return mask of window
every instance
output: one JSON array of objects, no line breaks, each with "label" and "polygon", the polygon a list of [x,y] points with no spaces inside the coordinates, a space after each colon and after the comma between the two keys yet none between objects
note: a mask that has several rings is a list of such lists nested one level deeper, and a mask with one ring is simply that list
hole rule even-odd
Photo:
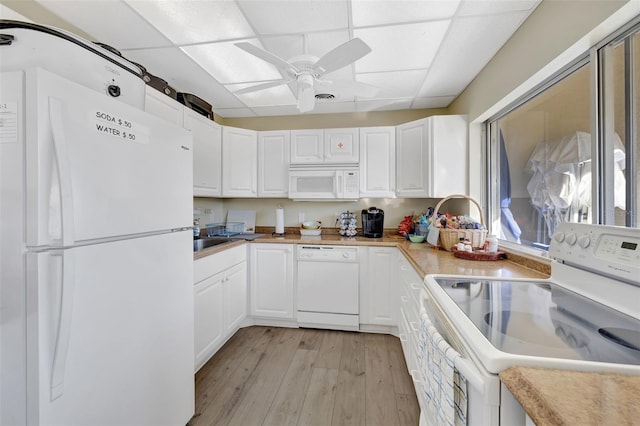
[{"label": "window", "polygon": [[557,225],[562,222],[599,223],[635,227],[640,223],[637,203],[639,183],[639,164],[637,127],[640,117],[640,25],[614,38],[608,44],[598,47],[486,123],[489,165],[487,185],[488,200],[492,229],[501,239],[522,245],[546,250]]}]

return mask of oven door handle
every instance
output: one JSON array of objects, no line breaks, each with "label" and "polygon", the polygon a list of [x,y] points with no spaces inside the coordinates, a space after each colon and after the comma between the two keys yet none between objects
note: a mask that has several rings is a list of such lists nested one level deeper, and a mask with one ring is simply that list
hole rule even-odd
[{"label": "oven door handle", "polygon": [[[455,361],[454,365],[465,378],[468,384],[474,388],[484,397],[485,401],[493,405],[498,405],[500,400],[495,400],[495,395],[499,395],[499,391],[500,381],[498,376],[483,374],[472,360],[463,356],[468,356],[465,352],[462,347],[456,347],[459,345],[452,345],[445,336],[441,337],[460,355]],[[426,289],[422,289],[421,296],[420,316],[424,314],[429,317],[425,312],[430,309],[434,315],[442,321],[446,318],[440,307],[436,304]]]}]

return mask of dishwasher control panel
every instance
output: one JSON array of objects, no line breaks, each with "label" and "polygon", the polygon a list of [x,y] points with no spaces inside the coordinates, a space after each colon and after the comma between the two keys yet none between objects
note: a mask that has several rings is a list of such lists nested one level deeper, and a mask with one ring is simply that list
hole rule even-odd
[{"label": "dishwasher control panel", "polygon": [[358,247],[342,246],[314,245],[299,245],[297,251],[297,260],[300,261],[327,262],[358,262]]}]

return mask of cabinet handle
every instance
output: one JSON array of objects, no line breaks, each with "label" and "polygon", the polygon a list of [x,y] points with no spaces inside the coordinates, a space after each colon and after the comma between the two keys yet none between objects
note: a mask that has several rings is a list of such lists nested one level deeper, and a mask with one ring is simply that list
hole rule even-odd
[{"label": "cabinet handle", "polygon": [[401,296],[401,301],[405,303],[408,303],[409,301],[408,297],[404,296]]},{"label": "cabinet handle", "polygon": [[419,330],[419,329],[416,322],[412,321],[409,321],[409,323],[411,327],[414,330],[412,331],[418,332]]},{"label": "cabinet handle", "polygon": [[421,287],[416,284],[412,282],[413,283],[409,283],[410,288],[414,290],[421,290]]}]

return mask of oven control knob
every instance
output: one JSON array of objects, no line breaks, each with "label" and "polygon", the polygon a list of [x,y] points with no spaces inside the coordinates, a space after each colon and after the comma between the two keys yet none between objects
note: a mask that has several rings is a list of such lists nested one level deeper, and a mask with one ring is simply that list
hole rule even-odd
[{"label": "oven control knob", "polygon": [[577,237],[575,233],[571,233],[566,236],[566,242],[571,246],[575,245],[576,241],[577,241]]},{"label": "oven control knob", "polygon": [[561,243],[563,242],[565,238],[565,234],[562,232],[556,232],[553,236],[553,238],[556,242]]},{"label": "oven control knob", "polygon": [[585,235],[578,237],[578,242],[579,246],[586,249],[590,244],[590,240],[589,236]]}]

